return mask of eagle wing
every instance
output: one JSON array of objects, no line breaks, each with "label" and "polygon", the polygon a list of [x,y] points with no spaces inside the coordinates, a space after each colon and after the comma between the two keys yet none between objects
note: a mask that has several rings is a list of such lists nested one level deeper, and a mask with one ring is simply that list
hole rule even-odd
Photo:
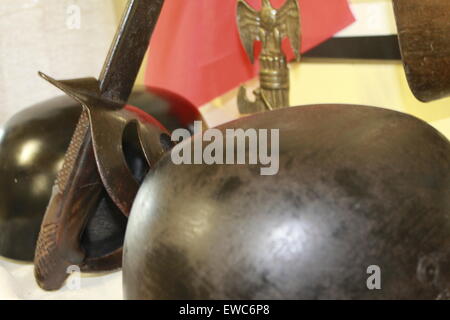
[{"label": "eagle wing", "polygon": [[277,14],[278,27],[281,32],[282,38],[288,37],[290,41],[295,54],[296,60],[299,61],[301,56],[300,54],[301,50],[301,32],[300,11],[298,3],[298,0],[287,0],[283,6],[279,10]]},{"label": "eagle wing", "polygon": [[241,41],[244,48],[246,52],[252,63],[254,62],[254,41],[260,40],[259,32],[260,24],[260,19],[259,12],[252,8],[246,1],[242,0],[238,0],[237,9],[237,22]]}]

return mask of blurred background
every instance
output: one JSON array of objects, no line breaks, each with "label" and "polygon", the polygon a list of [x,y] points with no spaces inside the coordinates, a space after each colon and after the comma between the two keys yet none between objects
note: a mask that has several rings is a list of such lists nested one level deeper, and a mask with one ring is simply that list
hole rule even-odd
[{"label": "blurred background", "polygon": [[[408,113],[420,118],[429,123],[450,138],[450,98],[429,103],[421,103],[414,97],[409,88],[401,61],[397,60],[354,60],[332,59],[305,58],[299,63],[291,63],[291,105],[326,103],[344,103],[376,106]],[[391,0],[350,0],[351,8],[357,21],[339,33],[334,37],[355,37],[391,35],[397,33]],[[215,100],[201,110],[206,117],[211,125],[238,115],[235,105],[236,90]],[[256,86],[255,81],[251,83]]]}]

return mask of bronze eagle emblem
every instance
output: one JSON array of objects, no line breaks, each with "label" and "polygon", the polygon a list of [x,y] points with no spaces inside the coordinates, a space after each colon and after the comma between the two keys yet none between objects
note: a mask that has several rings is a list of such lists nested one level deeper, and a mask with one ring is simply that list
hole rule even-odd
[{"label": "bronze eagle emblem", "polygon": [[241,113],[250,113],[280,108],[289,106],[289,73],[286,56],[282,49],[282,40],[287,37],[290,41],[297,61],[300,60],[301,39],[299,6],[297,0],[287,0],[283,6],[278,10],[274,8],[269,0],[262,0],[262,7],[260,11],[255,10],[244,0],[238,0],[237,9],[237,20],[242,44],[250,60],[254,63],[254,41],[261,41],[262,45],[262,51],[260,57],[261,68],[260,71],[260,88],[254,91],[256,100],[253,102],[248,100],[245,88],[241,86],[238,97],[238,105]]}]

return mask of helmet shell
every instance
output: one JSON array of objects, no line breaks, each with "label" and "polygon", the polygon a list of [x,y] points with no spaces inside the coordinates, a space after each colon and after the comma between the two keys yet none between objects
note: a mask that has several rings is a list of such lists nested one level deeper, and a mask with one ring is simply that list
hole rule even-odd
[{"label": "helmet shell", "polygon": [[420,101],[427,102],[450,96],[450,2],[439,0],[411,0],[407,1],[397,0],[393,0],[394,9],[397,25],[399,41],[406,73],[409,85],[413,93]]},{"label": "helmet shell", "polygon": [[50,197],[53,184],[57,173],[61,167],[65,152],[68,146],[78,118],[82,109],[68,97],[59,97],[19,112],[2,127],[0,137],[0,255],[13,259],[29,261],[33,259],[35,245],[43,216]]},{"label": "helmet shell", "polygon": [[[342,105],[316,105],[290,108],[253,115],[218,127],[222,131],[235,128],[279,129],[279,172],[271,176],[261,176],[260,165],[175,165],[167,154],[147,176],[135,200],[125,237],[123,271],[124,294],[127,299],[431,299],[446,296],[450,281],[450,142],[426,123],[409,115],[374,107]],[[370,286],[375,271],[379,272],[382,288],[378,290]],[[197,135],[189,142],[202,137]]]},{"label": "helmet shell", "polygon": [[[61,166],[81,111],[81,106],[68,97],[61,96],[30,107],[18,113],[0,128],[0,255],[14,260],[33,261],[35,247],[41,224],[51,193],[54,181]],[[90,220],[83,235],[82,242],[88,258],[101,256],[122,247],[127,220],[121,212],[113,203],[105,192],[96,214]],[[169,130],[173,130],[200,118],[200,114],[194,106],[180,97],[167,93],[162,96],[141,88],[134,91],[128,102],[156,118]],[[148,169],[133,132],[125,132],[123,146],[128,164],[135,177],[141,182]],[[178,109],[183,111],[181,115],[177,114]]]}]

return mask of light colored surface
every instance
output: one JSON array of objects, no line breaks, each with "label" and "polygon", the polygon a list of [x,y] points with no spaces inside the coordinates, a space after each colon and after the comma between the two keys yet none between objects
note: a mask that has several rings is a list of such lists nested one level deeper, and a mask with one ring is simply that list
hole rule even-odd
[{"label": "light colored surface", "polygon": [[34,279],[32,264],[22,264],[4,259],[0,257],[0,300],[18,300],[20,299],[33,300],[118,300],[122,299],[122,273],[118,272],[100,275],[89,275],[83,274],[80,279],[77,273],[72,276],[61,290],[53,292],[45,292],[38,287]]},{"label": "light colored surface", "polygon": [[353,24],[335,35],[335,37],[344,37],[367,36],[376,35],[374,36],[396,34],[397,31],[394,14],[392,8],[392,3],[390,2],[371,1],[373,2],[366,2],[352,3],[351,8],[354,16],[356,20]]},{"label": "light colored surface", "polygon": [[[7,120],[16,112],[34,104],[62,93],[38,77],[37,72],[42,71],[58,79],[98,76],[115,30],[116,16],[114,9],[114,0],[93,1],[89,0],[0,0],[0,124]],[[79,7],[80,29],[69,29],[75,25],[71,19],[76,19],[77,13],[71,9]]]},{"label": "light colored surface", "polygon": [[[117,23],[116,7],[124,4],[126,0],[0,0],[0,124],[22,109],[62,93],[36,75],[39,70],[59,79],[76,78],[98,75],[101,69],[115,31]],[[72,290],[66,286],[62,291],[46,293],[38,288],[33,278],[33,266],[29,264],[20,264],[0,258],[0,299],[122,299],[121,272],[98,276],[82,275],[80,290]],[[68,19],[74,16],[70,8],[74,5],[80,8],[80,29],[71,29],[67,27]]]}]

